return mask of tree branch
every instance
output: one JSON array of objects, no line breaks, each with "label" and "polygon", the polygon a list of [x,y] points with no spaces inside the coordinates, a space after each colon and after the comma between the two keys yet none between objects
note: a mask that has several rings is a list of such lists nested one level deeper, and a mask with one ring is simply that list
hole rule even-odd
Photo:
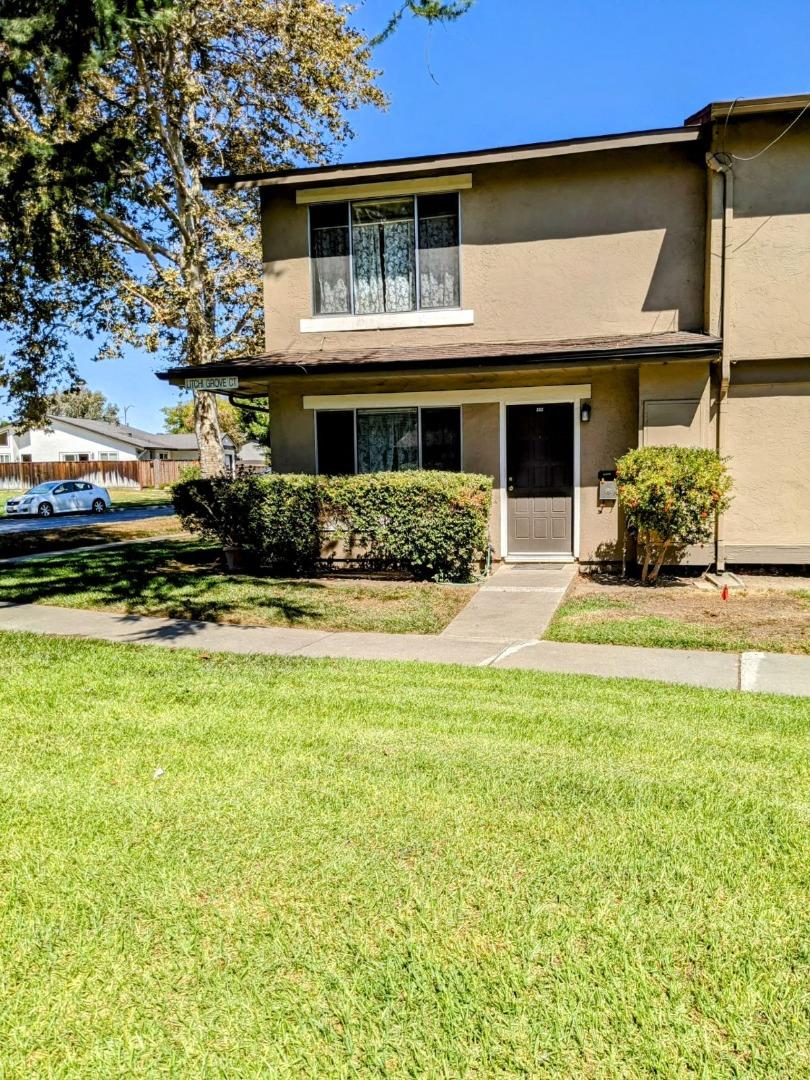
[{"label": "tree branch", "polygon": [[150,262],[165,282],[165,270],[159,261],[159,256],[176,265],[179,265],[176,255],[162,245],[146,240],[136,229],[96,204],[89,204],[89,208],[96,217],[130,247],[130,249],[145,256]]}]

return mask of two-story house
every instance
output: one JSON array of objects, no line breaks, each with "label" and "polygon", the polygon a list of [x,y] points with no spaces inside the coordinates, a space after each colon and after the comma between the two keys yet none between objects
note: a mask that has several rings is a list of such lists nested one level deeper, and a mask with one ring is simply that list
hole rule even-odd
[{"label": "two-story house", "polygon": [[[461,469],[490,474],[494,481],[492,540],[497,558],[611,560],[621,552],[621,525],[615,500],[599,479],[630,446],[671,443],[718,448],[729,460],[736,492],[706,563],[810,563],[810,96],[713,103],[675,128],[431,156],[209,179],[210,188],[257,187],[261,194],[267,352],[206,369],[245,395],[269,396],[274,471],[340,473],[419,468]],[[174,369],[161,376],[181,384],[188,370]]]}]

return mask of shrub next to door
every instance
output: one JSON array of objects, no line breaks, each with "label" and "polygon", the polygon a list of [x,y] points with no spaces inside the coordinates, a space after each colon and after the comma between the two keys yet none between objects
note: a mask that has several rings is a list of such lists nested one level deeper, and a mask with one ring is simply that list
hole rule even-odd
[{"label": "shrub next to door", "polygon": [[174,486],[174,505],[187,529],[244,552],[248,561],[276,571],[306,572],[323,563],[323,542],[341,539],[357,564],[368,569],[404,571],[419,579],[467,581],[487,556],[492,479],[484,475],[417,470],[404,472],[335,477],[288,474],[187,480]]}]

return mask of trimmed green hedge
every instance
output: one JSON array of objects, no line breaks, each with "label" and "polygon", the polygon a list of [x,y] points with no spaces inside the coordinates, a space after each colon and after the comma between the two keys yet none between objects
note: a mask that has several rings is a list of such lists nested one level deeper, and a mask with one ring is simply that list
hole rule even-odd
[{"label": "trimmed green hedge", "polygon": [[247,562],[275,571],[302,572],[313,570],[322,562],[324,543],[341,543],[354,562],[368,569],[404,571],[419,579],[468,581],[488,551],[492,479],[481,475],[427,471],[410,471],[341,477],[320,477],[288,474],[185,480],[174,486],[175,507],[186,529],[243,551]]}]

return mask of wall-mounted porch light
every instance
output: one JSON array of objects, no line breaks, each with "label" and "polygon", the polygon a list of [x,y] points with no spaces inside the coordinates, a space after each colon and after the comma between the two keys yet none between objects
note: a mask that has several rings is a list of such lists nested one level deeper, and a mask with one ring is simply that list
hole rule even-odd
[{"label": "wall-mounted porch light", "polygon": [[580,415],[581,422],[586,423],[590,421],[591,415],[591,403],[588,401],[581,402]]}]

